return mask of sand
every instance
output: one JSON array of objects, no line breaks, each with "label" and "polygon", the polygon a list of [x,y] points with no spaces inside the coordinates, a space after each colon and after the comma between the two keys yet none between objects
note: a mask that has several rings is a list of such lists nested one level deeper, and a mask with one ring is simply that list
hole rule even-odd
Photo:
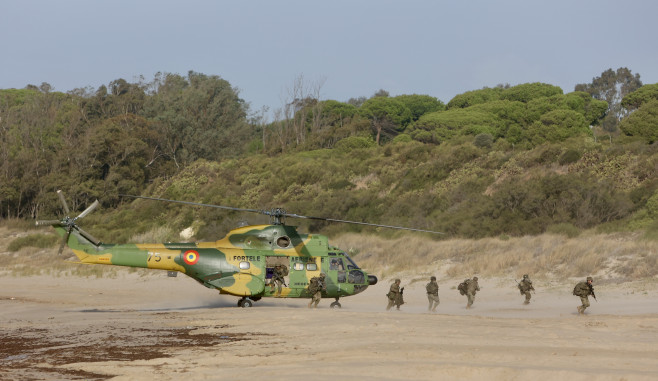
[{"label": "sand", "polygon": [[330,300],[323,300],[318,309],[307,309],[305,299],[263,299],[250,308],[236,308],[237,298],[219,294],[184,276],[170,278],[156,270],[146,277],[126,271],[111,279],[40,276],[32,277],[0,276],[0,379],[5,380],[154,380],[563,380],[658,380],[658,288],[654,282],[596,284],[597,298],[584,316],[577,315],[578,298],[570,294],[577,279],[560,283],[535,280],[537,291],[529,305],[524,305],[512,279],[480,279],[481,291],[477,294],[474,309],[465,309],[466,299],[454,289],[459,280],[439,281],[441,303],[435,314],[426,312],[425,280],[414,282],[403,277],[406,304],[398,311],[385,311],[389,278],[358,295],[341,299],[342,309],[329,309]]}]

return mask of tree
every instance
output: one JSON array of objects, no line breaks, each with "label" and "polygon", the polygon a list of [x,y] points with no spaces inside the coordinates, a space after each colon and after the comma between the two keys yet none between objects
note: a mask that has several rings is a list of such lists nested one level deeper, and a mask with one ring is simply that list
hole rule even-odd
[{"label": "tree", "polygon": [[218,76],[209,76],[191,71],[186,78],[176,74],[167,74],[163,77],[156,77],[156,82],[152,86],[155,90],[155,94],[148,98],[140,115],[149,119],[157,130],[160,138],[159,148],[164,155],[174,161],[179,168],[199,158],[215,160],[240,154],[246,147],[246,143],[256,137],[256,131],[247,125],[248,105],[238,97],[238,92],[226,81]]},{"label": "tree", "polygon": [[359,114],[371,121],[371,125],[376,134],[375,142],[379,145],[382,134],[393,137],[403,130],[408,125],[412,118],[411,110],[400,101],[394,98],[380,96],[368,99],[359,109]]},{"label": "tree", "polygon": [[446,107],[447,109],[458,108],[464,108],[479,104],[485,103],[497,100],[499,100],[503,89],[499,87],[494,88],[484,88],[480,90],[469,91],[454,97],[448,103]]},{"label": "tree", "polygon": [[503,90],[499,98],[503,100],[518,101],[527,103],[534,99],[545,97],[549,97],[563,94],[562,88],[547,84],[536,82],[538,83],[528,83],[515,86]]},{"label": "tree", "polygon": [[587,92],[592,95],[595,99],[604,100],[608,103],[608,112],[602,123],[603,129],[609,132],[617,132],[619,122],[628,112],[621,107],[621,100],[628,94],[636,90],[642,86],[639,74],[633,75],[627,67],[618,68],[616,72],[611,69],[606,70],[598,77],[593,78],[592,83],[588,84],[577,84],[574,91],[582,91]]},{"label": "tree", "polygon": [[434,97],[427,95],[418,95],[415,94],[411,95],[400,95],[393,98],[400,101],[410,109],[412,116],[412,121],[416,121],[423,115],[430,112],[442,111],[445,110],[445,105],[441,101]]},{"label": "tree", "polygon": [[652,84],[650,85],[645,85],[641,87],[635,91],[628,94],[622,99],[621,105],[629,112],[637,109],[644,104],[652,100],[658,100],[658,84]]},{"label": "tree", "polygon": [[627,117],[622,120],[619,125],[620,130],[627,135],[632,136],[642,137],[647,143],[652,144],[658,140],[658,100],[651,100],[641,106],[637,110]]}]

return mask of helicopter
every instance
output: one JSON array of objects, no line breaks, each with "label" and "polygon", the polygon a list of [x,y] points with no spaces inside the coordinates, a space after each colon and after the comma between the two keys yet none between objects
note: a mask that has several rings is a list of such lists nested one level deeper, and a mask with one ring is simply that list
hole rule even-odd
[{"label": "helicopter", "polygon": [[[296,298],[311,298],[308,286],[313,277],[325,275],[325,288],[322,292],[322,297],[336,299],[330,304],[330,308],[341,307],[340,298],[358,294],[377,283],[377,277],[364,271],[342,250],[329,244],[327,236],[317,234],[300,234],[295,226],[285,225],[285,218],[311,219],[440,234],[444,233],[419,229],[318,217],[312,217],[289,213],[279,207],[269,210],[248,209],[143,196],[119,195],[123,197],[256,213],[269,216],[270,224],[241,226],[231,230],[222,239],[212,242],[198,242],[130,244],[105,244],[78,226],[78,221],[93,211],[100,203],[96,200],[75,218],[70,217],[71,212],[62,191],[58,189],[57,194],[66,215],[60,220],[45,220],[35,221],[37,226],[51,225],[62,238],[58,253],[61,254],[66,245],[74,252],[80,263],[122,266],[166,270],[169,276],[175,276],[180,272],[192,278],[207,288],[218,290],[220,294],[226,294],[238,297],[237,307],[252,307],[255,302],[265,297]],[[283,287],[275,287],[275,272],[283,282]]]}]

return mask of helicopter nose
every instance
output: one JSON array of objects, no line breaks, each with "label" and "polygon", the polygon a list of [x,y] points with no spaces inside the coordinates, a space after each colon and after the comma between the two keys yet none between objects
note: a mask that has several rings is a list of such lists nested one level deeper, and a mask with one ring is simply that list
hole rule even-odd
[{"label": "helicopter nose", "polygon": [[378,280],[376,276],[372,275],[368,275],[368,281],[369,285],[374,285],[376,284]]}]

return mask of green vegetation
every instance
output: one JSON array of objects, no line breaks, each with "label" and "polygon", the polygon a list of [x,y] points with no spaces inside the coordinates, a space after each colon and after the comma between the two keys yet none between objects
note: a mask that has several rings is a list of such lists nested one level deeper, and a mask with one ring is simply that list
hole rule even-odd
[{"label": "green vegetation", "polygon": [[[437,230],[447,233],[445,238],[519,237],[549,233],[567,237],[580,236],[583,231],[614,232],[642,231],[646,238],[658,237],[656,123],[658,119],[656,85],[644,85],[626,69],[602,74],[611,83],[630,78],[634,79],[607,102],[611,90],[598,79],[570,94],[551,84],[533,83],[476,90],[457,95],[446,104],[428,95],[402,95],[391,97],[383,89],[369,99],[361,98],[340,102],[298,93],[285,109],[278,111],[272,123],[254,115],[230,84],[219,77],[190,72],[185,76],[158,73],[151,83],[129,83],[121,78],[95,91],[80,89],[65,94],[49,91],[49,87],[0,90],[0,219],[44,219],[61,215],[56,189],[63,189],[74,216],[98,197],[104,208],[85,218],[84,228],[109,243],[150,239],[177,240],[180,232],[191,227],[196,240],[214,240],[243,221],[266,224],[266,217],[228,211],[120,198],[121,192],[250,209],[280,207],[297,214]],[[395,237],[405,233],[360,226],[302,220],[288,222],[308,231],[328,233],[365,232]],[[613,106],[618,107],[619,130],[605,127]],[[26,244],[16,243],[18,251]]]},{"label": "green vegetation", "polygon": [[49,248],[54,246],[60,241],[56,235],[50,234],[32,234],[27,236],[21,237],[15,239],[8,245],[7,250],[11,252],[15,252],[25,247],[45,248]]}]

